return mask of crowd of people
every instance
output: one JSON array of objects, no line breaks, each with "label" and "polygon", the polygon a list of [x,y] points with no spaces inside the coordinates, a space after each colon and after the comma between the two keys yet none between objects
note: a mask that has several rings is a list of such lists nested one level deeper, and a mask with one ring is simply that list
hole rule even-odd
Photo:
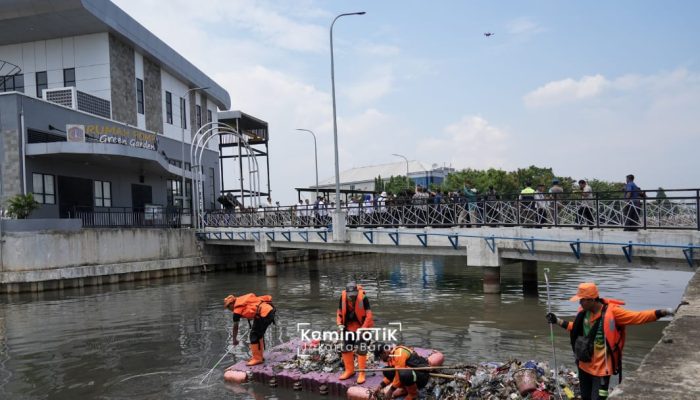
[{"label": "crowd of people", "polygon": [[[347,203],[341,200],[340,207],[347,212],[349,226],[365,225],[386,226],[421,225],[440,226],[444,225],[469,227],[509,225],[523,225],[536,227],[566,225],[573,225],[576,229],[593,228],[600,225],[624,225],[626,230],[637,230],[640,225],[641,200],[646,195],[634,182],[634,176],[628,174],[619,213],[599,213],[596,195],[586,180],[581,179],[571,193],[566,193],[559,179],[554,178],[548,188],[542,182],[535,185],[527,180],[519,194],[499,194],[492,184],[481,193],[469,180],[465,180],[461,190],[455,191],[430,190],[420,186],[395,193],[382,192],[378,195],[367,193],[349,197]],[[294,226],[322,227],[331,224],[331,212],[337,205],[324,196],[319,196],[312,202],[308,199],[300,200],[293,206],[282,206],[268,197],[265,203],[257,207],[244,209],[235,197],[230,194],[219,200],[227,210],[255,216],[247,222],[262,226],[279,225],[280,219]],[[574,221],[563,221],[562,214],[566,211],[575,213]]]}]

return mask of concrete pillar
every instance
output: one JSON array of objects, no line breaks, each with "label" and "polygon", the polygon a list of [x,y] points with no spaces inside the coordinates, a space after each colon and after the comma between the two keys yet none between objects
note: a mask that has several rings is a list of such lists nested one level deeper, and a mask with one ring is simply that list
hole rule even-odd
[{"label": "concrete pillar", "polygon": [[483,267],[483,289],[485,294],[489,294],[500,293],[500,267]]},{"label": "concrete pillar", "polygon": [[308,249],[308,260],[318,260],[319,258],[319,251],[317,250]]},{"label": "concrete pillar", "polygon": [[272,252],[267,252],[269,253],[265,253],[265,258],[266,276],[269,277],[276,277],[277,275],[277,257],[276,253]]},{"label": "concrete pillar", "polygon": [[537,265],[537,261],[528,260],[521,261],[522,269],[523,294],[527,296],[538,296],[538,282]]}]

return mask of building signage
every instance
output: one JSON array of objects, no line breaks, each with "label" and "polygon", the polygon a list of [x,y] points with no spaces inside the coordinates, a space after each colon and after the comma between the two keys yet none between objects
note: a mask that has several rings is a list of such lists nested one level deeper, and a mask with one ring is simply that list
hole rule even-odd
[{"label": "building signage", "polygon": [[86,126],[82,125],[66,124],[67,142],[85,142],[85,127]]},{"label": "building signage", "polygon": [[84,142],[85,137],[101,143],[118,144],[133,147],[156,151],[157,149],[157,135],[153,133],[149,133],[136,129],[111,125],[92,124],[88,125],[66,125],[67,141],[73,142],[81,140],[72,140],[71,128],[77,135],[82,128]]}]

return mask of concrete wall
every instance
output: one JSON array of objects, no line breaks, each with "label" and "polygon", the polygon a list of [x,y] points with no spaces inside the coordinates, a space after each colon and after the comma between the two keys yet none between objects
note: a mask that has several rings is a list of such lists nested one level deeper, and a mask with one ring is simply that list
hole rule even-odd
[{"label": "concrete wall", "polygon": [[[182,134],[181,122],[180,101],[181,97],[189,88],[182,82],[167,72],[168,71],[161,70],[161,85],[163,92],[163,96],[162,115],[163,121],[167,121],[166,115],[165,94],[166,91],[171,93],[173,106],[173,120],[172,124],[164,123],[163,128],[163,132],[165,136],[175,140],[181,140]],[[185,134],[185,141],[189,143],[191,135]],[[190,123],[188,115],[188,125]]]},{"label": "concrete wall", "polygon": [[144,80],[145,114],[145,127],[147,130],[161,134],[163,133],[163,123],[164,119],[163,110],[164,105],[161,84],[160,67],[156,64],[147,58],[143,58]]},{"label": "concrete wall", "polygon": [[82,220],[78,219],[2,219],[0,222],[2,226],[2,232],[6,233],[11,232],[31,232],[51,230],[65,232],[76,232],[82,230]]},{"label": "concrete wall", "polygon": [[120,41],[114,35],[109,35],[110,82],[112,107],[112,118],[121,122],[136,126],[137,122],[135,71],[135,60],[134,49]]},{"label": "concrete wall", "polygon": [[249,265],[258,265],[261,258],[249,248],[207,248],[197,241],[192,230],[180,229],[84,229],[76,231],[7,232],[3,237],[4,241],[0,242],[0,292],[14,293],[26,291],[39,291],[156,278],[215,270],[220,267],[227,268]]},{"label": "concrete wall", "polygon": [[20,125],[18,96],[10,95],[0,95],[0,157],[2,157],[0,164],[0,204],[4,205],[9,197],[22,192],[21,168],[20,159]]},{"label": "concrete wall", "polygon": [[128,263],[139,261],[176,259],[201,256],[194,236],[190,230],[174,229],[84,229],[79,232],[58,232],[54,231],[9,233],[4,236],[2,260],[2,272],[38,271],[90,265],[102,265]]},{"label": "concrete wall", "polygon": [[63,68],[75,68],[76,82],[76,89],[107,100],[111,100],[110,81],[110,58],[107,33],[98,33],[88,35],[75,36],[49,40],[44,40],[10,45],[0,46],[0,60],[8,61],[21,67],[24,75],[25,93],[31,96],[36,96],[36,72],[47,71],[48,89],[64,87],[63,74]]}]

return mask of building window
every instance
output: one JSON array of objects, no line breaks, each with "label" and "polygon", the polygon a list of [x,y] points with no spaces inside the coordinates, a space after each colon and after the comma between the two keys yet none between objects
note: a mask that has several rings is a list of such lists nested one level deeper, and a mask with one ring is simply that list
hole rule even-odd
[{"label": "building window", "polygon": [[215,199],[217,198],[216,194],[215,175],[215,168],[210,168],[209,171],[211,186],[211,190],[212,190],[211,194],[210,203],[210,210],[214,210],[215,208]]},{"label": "building window", "polygon": [[43,96],[43,91],[44,89],[48,89],[47,72],[45,71],[36,72],[35,78],[36,80],[36,97],[38,98],[42,98]]},{"label": "building window", "polygon": [[75,87],[76,85],[75,69],[73,68],[68,68],[63,70],[63,75],[64,87],[71,87],[71,86]]},{"label": "building window", "polygon": [[201,128],[202,124],[202,116],[201,107],[200,105],[196,105],[195,107],[196,113],[196,122],[197,128]]},{"label": "building window", "polygon": [[167,202],[169,206],[180,207],[182,203],[182,199],[181,180],[173,179],[167,179]]},{"label": "building window", "polygon": [[184,98],[180,98],[180,106],[181,126],[184,130],[185,129],[187,128],[186,107],[186,101]]},{"label": "building window", "polygon": [[36,201],[42,204],[55,204],[55,194],[54,177],[53,175],[33,173],[33,191],[34,197]]},{"label": "building window", "polygon": [[137,78],[136,80],[137,100],[137,110],[139,114],[144,114],[144,93],[143,80]]},{"label": "building window", "polygon": [[213,121],[212,112],[212,111],[208,109],[207,112],[207,122],[210,123]]},{"label": "building window", "polygon": [[173,119],[172,98],[172,94],[167,91],[165,92],[166,96],[166,121],[169,125],[173,123]]},{"label": "building window", "polygon": [[0,77],[0,92],[6,92],[15,91],[24,93],[24,78],[23,74],[15,74],[17,75],[4,76]]},{"label": "building window", "polygon": [[111,182],[99,181],[94,181],[95,205],[97,207],[111,207]]}]

